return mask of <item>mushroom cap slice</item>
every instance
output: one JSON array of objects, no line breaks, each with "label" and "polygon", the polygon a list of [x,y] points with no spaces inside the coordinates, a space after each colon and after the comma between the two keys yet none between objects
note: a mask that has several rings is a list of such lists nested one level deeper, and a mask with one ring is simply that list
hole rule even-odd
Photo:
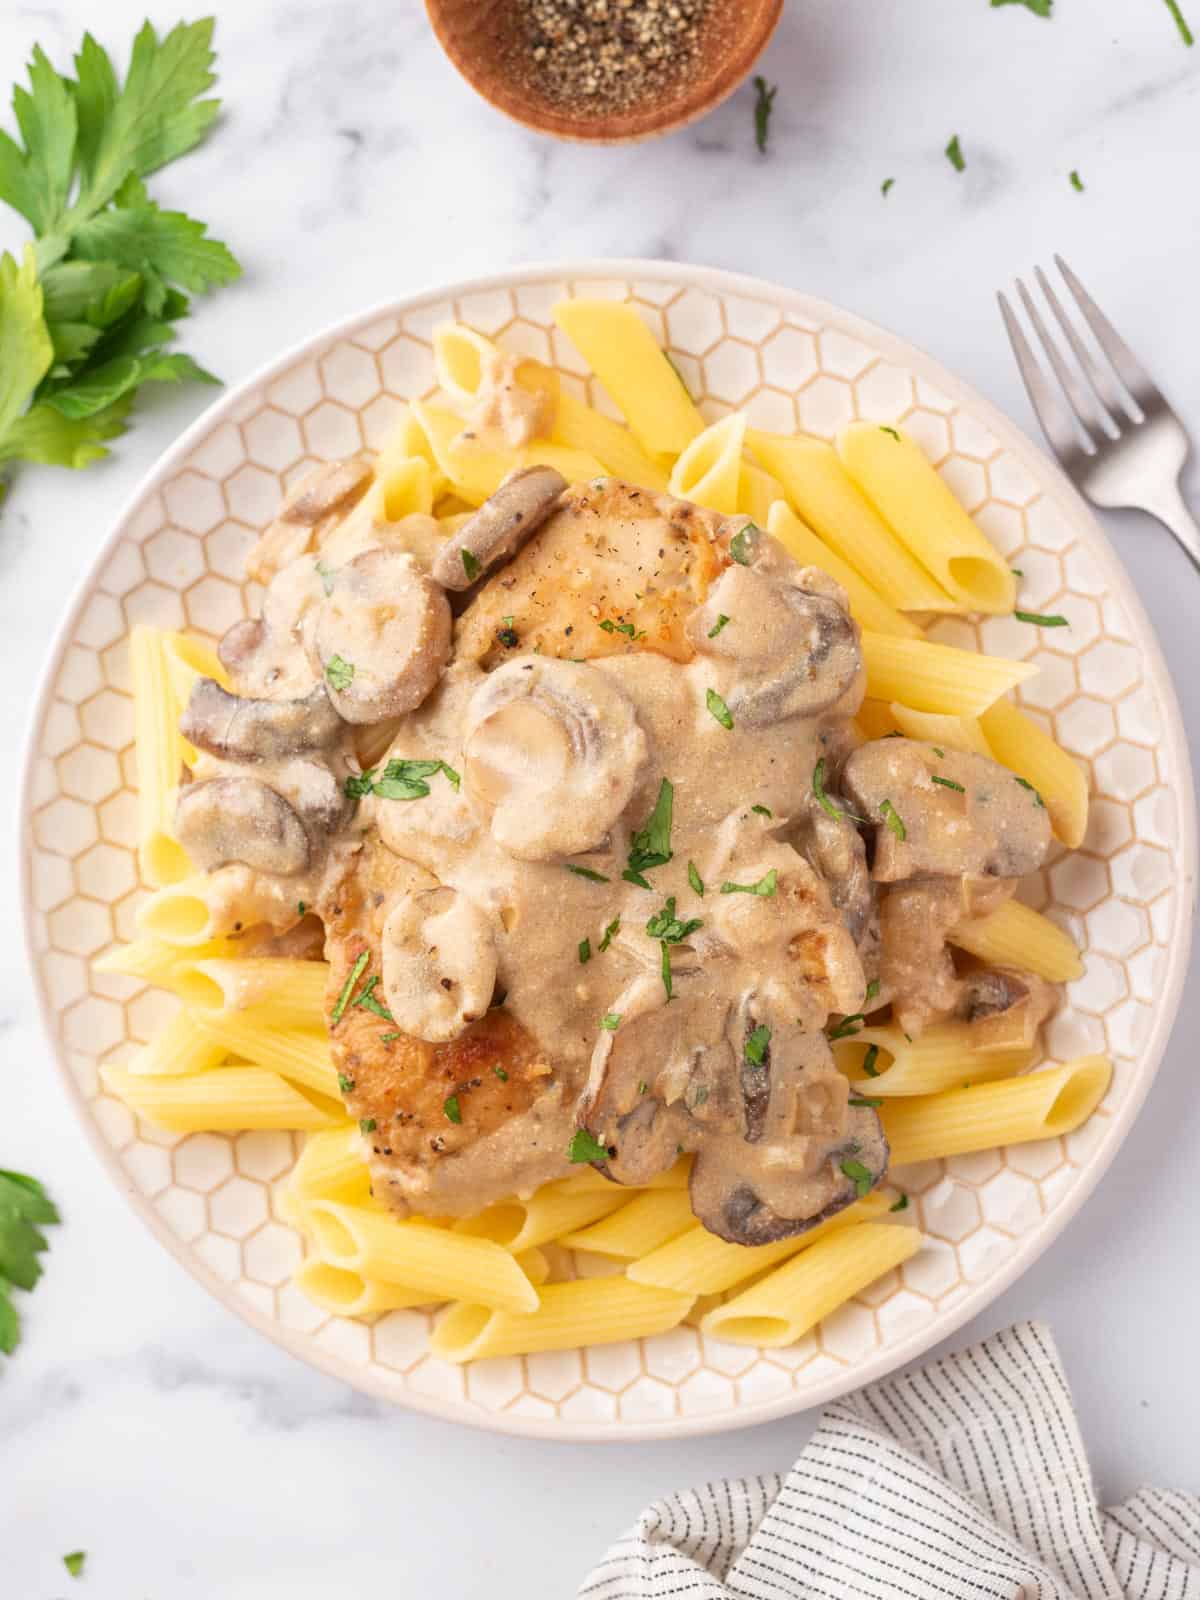
[{"label": "mushroom cap slice", "polygon": [[340,738],[345,729],[322,684],[298,700],[254,699],[231,694],[210,678],[197,680],[179,724],[185,740],[215,756],[245,762],[269,760],[330,747]]},{"label": "mushroom cap slice", "polygon": [[304,826],[290,804],[279,793],[253,777],[212,778],[184,787],[176,809],[176,835],[197,866],[209,872],[236,861],[258,872],[289,877],[304,871],[310,862],[310,845]]},{"label": "mushroom cap slice", "polygon": [[523,860],[544,861],[573,855],[598,846],[619,817],[635,791],[648,747],[631,700],[610,676],[593,665],[537,657],[512,660],[492,673],[473,694],[464,721],[464,784],[479,814],[490,817],[491,835],[506,852]]},{"label": "mushroom cap slice", "polygon": [[553,512],[567,486],[566,479],[554,468],[534,465],[512,473],[462,526],[449,538],[433,563],[432,576],[443,588],[455,591],[467,590],[487,569],[513,554]]},{"label": "mushroom cap slice", "polygon": [[312,641],[333,705],[346,721],[357,724],[376,723],[405,713],[420,705],[438,681],[451,651],[451,614],[444,592],[405,554],[375,546],[359,554],[330,577],[330,591],[317,617]]},{"label": "mushroom cap slice", "polygon": [[430,1043],[443,1043],[456,1038],[487,1012],[495,989],[497,956],[493,923],[484,910],[464,894],[446,885],[402,895],[383,923],[381,943],[384,994],[395,1022],[402,1031]]}]

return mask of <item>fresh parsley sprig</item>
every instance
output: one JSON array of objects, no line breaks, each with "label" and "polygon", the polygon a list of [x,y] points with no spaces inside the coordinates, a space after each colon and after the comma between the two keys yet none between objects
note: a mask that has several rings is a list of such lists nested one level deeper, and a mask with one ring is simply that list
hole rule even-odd
[{"label": "fresh parsley sprig", "polygon": [[38,1257],[49,1247],[40,1226],[57,1224],[60,1220],[57,1210],[40,1184],[32,1178],[15,1172],[0,1170],[0,1353],[11,1356],[20,1342],[20,1318],[12,1299],[12,1289],[33,1290],[43,1271]]}]

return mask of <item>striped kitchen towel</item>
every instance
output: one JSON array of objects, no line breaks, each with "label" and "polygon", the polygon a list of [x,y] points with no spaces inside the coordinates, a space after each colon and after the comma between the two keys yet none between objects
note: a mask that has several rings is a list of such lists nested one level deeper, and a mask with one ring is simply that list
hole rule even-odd
[{"label": "striped kitchen towel", "polygon": [[1104,1512],[1097,1504],[1069,1391],[1052,1338],[1040,1324],[1022,1324],[918,1371],[877,1384],[828,1408],[802,1456],[786,1475],[716,1483],[658,1500],[611,1550],[579,1591],[592,1600],[934,1600],[1200,1600],[1200,1497],[1145,1488],[1124,1504]]}]

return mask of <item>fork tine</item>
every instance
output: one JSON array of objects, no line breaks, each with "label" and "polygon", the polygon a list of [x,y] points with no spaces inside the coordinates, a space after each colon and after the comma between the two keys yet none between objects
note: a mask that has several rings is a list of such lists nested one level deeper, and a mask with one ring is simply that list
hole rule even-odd
[{"label": "fork tine", "polygon": [[1062,257],[1056,254],[1055,261],[1080,310],[1105,354],[1133,399],[1140,422],[1143,398],[1155,405],[1167,406],[1165,399],[1147,372]]},{"label": "fork tine", "polygon": [[1036,305],[1022,280],[1017,279],[1017,289],[1025,310],[1054,372],[1066,394],[1068,400],[1085,431],[1093,434],[1098,430],[1116,435],[1117,431],[1103,410],[1098,411],[1094,400],[1064,357],[1048,330]]},{"label": "fork tine", "polygon": [[[1035,267],[1035,277],[1100,406],[1099,421],[1111,438],[1120,437],[1119,418],[1123,412],[1128,412],[1128,406],[1109,373],[1096,359],[1083,341],[1073,323],[1067,315],[1050,281],[1040,267]],[[1080,385],[1081,395],[1086,393]]]},{"label": "fork tine", "polygon": [[[998,301],[1011,345],[1031,403],[1053,450],[1061,459],[1076,454],[1080,447],[1076,434],[1072,416],[1065,406],[1059,394],[1046,377],[1005,295],[1000,292]],[[1095,450],[1088,438],[1089,454]]]}]

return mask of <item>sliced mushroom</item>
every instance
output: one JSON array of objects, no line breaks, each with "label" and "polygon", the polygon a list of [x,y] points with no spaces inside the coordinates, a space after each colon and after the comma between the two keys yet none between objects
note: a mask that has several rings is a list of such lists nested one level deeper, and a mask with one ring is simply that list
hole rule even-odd
[{"label": "sliced mushroom", "polygon": [[486,913],[466,895],[446,885],[403,895],[388,914],[382,930],[383,986],[389,1010],[401,1031],[431,1043],[443,1043],[457,1038],[487,1012],[496,984],[497,956],[493,923]]},{"label": "sliced mushroom", "polygon": [[439,679],[451,651],[451,615],[444,592],[421,571],[412,556],[378,547],[361,552],[331,576],[329,594],[317,616],[312,643],[333,704],[344,719],[355,724],[376,723],[412,710],[425,699]]},{"label": "sliced mushroom", "polygon": [[860,945],[873,911],[873,899],[864,843],[847,811],[847,807],[835,790],[827,789],[824,796],[835,814],[831,815],[810,793],[800,808],[792,831],[795,846],[825,883],[834,906],[841,914],[852,939]]},{"label": "sliced mushroom", "polygon": [[350,459],[319,464],[301,479],[287,495],[275,519],[261,536],[247,557],[246,566],[248,576],[265,584],[286,566],[311,548],[322,523],[331,517],[345,514],[366,492],[373,478],[373,469],[362,460]]},{"label": "sliced mushroom", "polygon": [[310,845],[303,825],[290,804],[273,789],[251,777],[227,777],[190,784],[183,789],[176,810],[177,836],[194,863],[209,873],[226,864],[238,862],[258,872],[289,877],[304,871],[310,859]]},{"label": "sliced mushroom", "polygon": [[448,540],[433,564],[433,578],[444,588],[456,591],[468,589],[482,574],[501,560],[510,557],[554,511],[568,483],[553,467],[531,466],[513,473]]},{"label": "sliced mushroom", "polygon": [[234,624],[223,637],[217,652],[239,693],[276,699],[296,699],[310,692],[319,679],[308,650],[314,621],[325,594],[322,572],[315,556],[302,556],[286,565],[269,583],[259,619],[247,619]]},{"label": "sliced mushroom", "polygon": [[197,681],[180,721],[180,730],[187,741],[215,756],[238,761],[263,761],[327,748],[338,740],[345,728],[321,684],[302,700],[253,699],[231,694],[210,678]]},{"label": "sliced mushroom", "polygon": [[524,860],[552,860],[598,847],[635,792],[648,747],[631,700],[610,676],[593,665],[543,658],[514,660],[495,670],[474,692],[464,722],[465,787],[480,814],[489,817],[493,838],[510,854]]},{"label": "sliced mushroom", "polygon": [[879,882],[895,882],[922,876],[1017,878],[1041,866],[1052,836],[1046,808],[1011,773],[986,757],[901,738],[887,738],[862,745],[846,761],[840,782],[853,810],[874,824],[873,878]]},{"label": "sliced mushroom", "polygon": [[995,1045],[1025,1046],[1033,1043],[1037,1030],[1053,1008],[1056,996],[1052,986],[1035,976],[1003,968],[981,968],[966,974],[960,981],[956,1014],[968,1022],[980,1046]]}]

